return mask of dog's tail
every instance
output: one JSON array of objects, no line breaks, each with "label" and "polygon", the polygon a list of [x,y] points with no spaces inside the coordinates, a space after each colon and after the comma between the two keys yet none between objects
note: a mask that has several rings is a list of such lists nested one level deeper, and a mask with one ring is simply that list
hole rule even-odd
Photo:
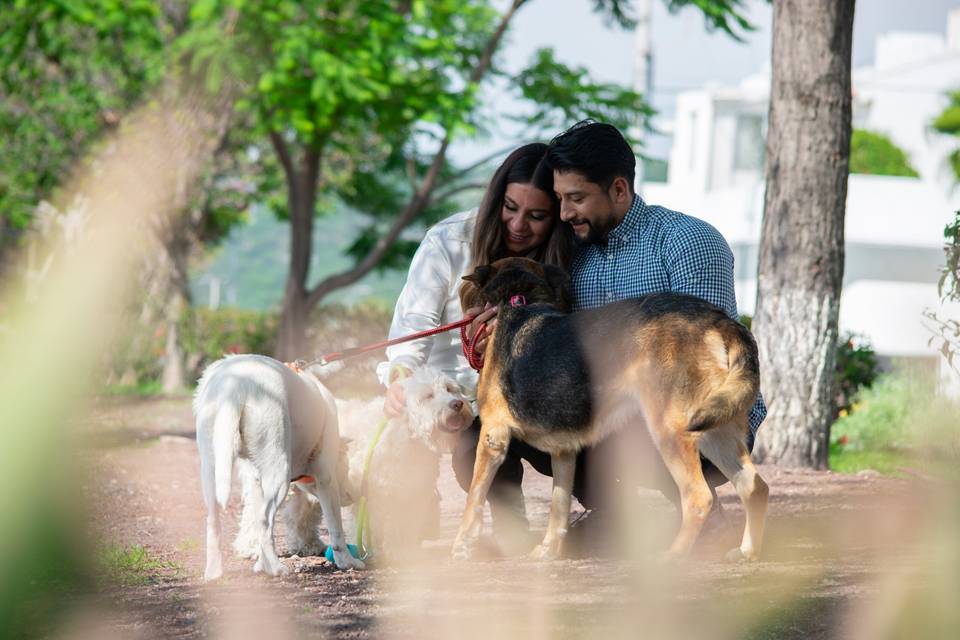
[{"label": "dog's tail", "polygon": [[693,414],[688,427],[688,431],[700,431],[728,423],[749,409],[756,400],[759,388],[759,361],[757,347],[752,335],[742,324],[732,322],[720,332],[727,357],[727,373],[717,386],[710,392]]},{"label": "dog's tail", "polygon": [[232,479],[233,463],[239,449],[240,431],[240,406],[228,401],[197,406],[197,439],[201,468],[201,481],[204,500],[209,511],[218,507],[225,508],[229,500]]}]

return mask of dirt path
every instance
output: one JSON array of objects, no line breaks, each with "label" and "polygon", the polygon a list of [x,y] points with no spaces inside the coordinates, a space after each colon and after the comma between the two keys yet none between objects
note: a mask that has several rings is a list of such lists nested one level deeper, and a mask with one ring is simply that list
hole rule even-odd
[{"label": "dirt path", "polygon": [[[122,637],[322,637],[345,638],[400,637],[636,637],[689,637],[818,638],[841,637],[862,609],[868,611],[891,578],[924,561],[924,548],[913,532],[925,506],[904,498],[917,492],[913,483],[869,474],[849,476],[823,472],[785,472],[772,468],[760,469],[772,488],[765,560],[748,566],[720,562],[723,552],[739,543],[743,513],[729,486],[720,489],[727,520],[704,534],[692,560],[679,568],[652,563],[656,546],[669,538],[674,517],[671,505],[654,492],[641,493],[644,524],[637,552],[618,559],[589,559],[536,563],[520,559],[491,560],[463,565],[449,562],[448,551],[465,499],[446,465],[442,483],[442,534],[410,568],[339,572],[320,558],[286,558],[293,572],[282,580],[253,576],[248,561],[228,560],[225,579],[212,587],[202,584],[204,519],[192,422],[188,398],[146,400],[111,400],[98,403],[89,420],[84,457],[95,479],[85,484],[86,498],[95,506],[92,528],[100,546],[125,548],[140,544],[168,567],[152,570],[149,583],[113,588],[95,602],[96,622],[84,621],[99,635]],[[550,481],[531,471],[524,483],[533,528],[545,527]],[[228,537],[235,529],[235,515],[227,520]]]}]

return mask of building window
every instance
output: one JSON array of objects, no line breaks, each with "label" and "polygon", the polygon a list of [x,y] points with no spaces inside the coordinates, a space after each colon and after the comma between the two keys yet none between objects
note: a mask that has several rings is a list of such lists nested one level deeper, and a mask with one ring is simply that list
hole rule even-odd
[{"label": "building window", "polygon": [[734,170],[760,171],[763,167],[765,148],[765,141],[763,135],[763,120],[761,115],[741,115],[737,117],[734,156]]}]

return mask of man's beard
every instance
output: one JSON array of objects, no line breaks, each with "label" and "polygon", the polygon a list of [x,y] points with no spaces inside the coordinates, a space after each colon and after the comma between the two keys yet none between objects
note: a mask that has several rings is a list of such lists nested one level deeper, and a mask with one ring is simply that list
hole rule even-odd
[{"label": "man's beard", "polygon": [[586,236],[582,237],[576,234],[573,234],[575,243],[579,246],[601,245],[606,243],[607,233],[602,233],[595,228],[592,223],[586,222],[585,224],[588,229]]},{"label": "man's beard", "polygon": [[617,225],[605,225],[601,228],[588,221],[584,222],[588,229],[586,236],[582,237],[574,233],[574,240],[576,244],[580,246],[599,245],[603,245],[607,243],[608,235]]}]

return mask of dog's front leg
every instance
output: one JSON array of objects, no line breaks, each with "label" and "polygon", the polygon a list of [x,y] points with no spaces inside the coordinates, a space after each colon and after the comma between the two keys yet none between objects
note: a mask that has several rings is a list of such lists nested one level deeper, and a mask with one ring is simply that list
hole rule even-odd
[{"label": "dog's front leg", "polygon": [[576,465],[576,453],[569,453],[551,454],[551,464],[553,476],[553,482],[551,506],[547,530],[543,541],[530,554],[531,558],[540,560],[545,559],[555,559],[559,557],[563,540],[567,533]]},{"label": "dog's front leg", "polygon": [[452,550],[453,558],[468,559],[481,531],[484,504],[493,479],[505,458],[510,441],[510,429],[505,425],[481,421],[481,427],[472,479],[464,513]]},{"label": "dog's front leg", "polygon": [[319,500],[327,528],[330,534],[330,545],[333,549],[334,561],[337,567],[341,569],[361,569],[365,567],[365,563],[361,560],[352,556],[348,549],[343,530],[340,501],[340,492],[337,478],[331,477],[324,478],[315,472],[315,495]]}]

